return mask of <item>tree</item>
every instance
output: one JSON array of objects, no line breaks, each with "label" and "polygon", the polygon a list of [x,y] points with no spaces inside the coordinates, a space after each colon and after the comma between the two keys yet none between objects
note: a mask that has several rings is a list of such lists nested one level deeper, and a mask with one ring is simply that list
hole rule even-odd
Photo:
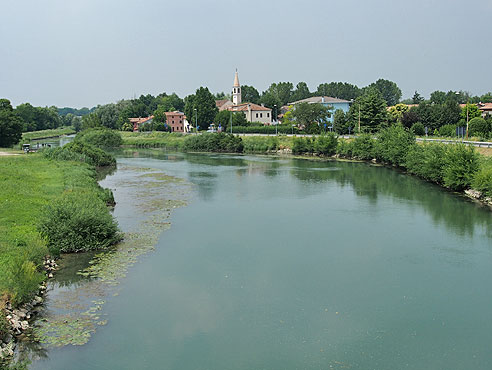
[{"label": "tree", "polygon": [[83,116],[82,119],[82,130],[88,129],[89,128],[93,128],[102,127],[102,124],[100,119],[98,115],[94,113],[91,113],[91,114]]},{"label": "tree", "polygon": [[23,126],[22,121],[18,115],[14,111],[9,100],[5,99],[0,99],[0,147],[9,147],[18,143],[22,136],[22,132]]},{"label": "tree", "polygon": [[293,88],[293,84],[289,82],[280,82],[278,83],[272,83],[266,92],[263,93],[263,95],[269,94],[273,96],[277,100],[280,102],[280,106],[285,105],[292,101]]},{"label": "tree", "polygon": [[375,88],[379,91],[386,102],[387,105],[390,106],[396,105],[399,101],[401,99],[402,93],[400,89],[395,82],[383,79],[378,79],[376,82],[371,84],[366,88]]},{"label": "tree", "polygon": [[158,106],[162,106],[165,112],[176,111],[183,111],[184,107],[184,101],[175,93],[171,93],[173,94],[165,96],[159,98]]},{"label": "tree", "polygon": [[418,108],[419,107],[413,107],[408,110],[408,111],[403,113],[401,117],[401,122],[405,128],[411,128],[415,123],[419,122],[419,116],[417,112]]},{"label": "tree", "polygon": [[348,100],[356,99],[362,93],[360,88],[355,85],[343,82],[332,82],[330,83],[324,83],[319,85],[315,94],[317,96],[326,96],[338,98]]},{"label": "tree", "polygon": [[205,87],[201,87],[196,91],[195,95],[191,95],[185,98],[185,114],[190,123],[194,124],[196,121],[201,130],[207,130],[208,128],[213,122],[218,111],[213,94]]},{"label": "tree", "polygon": [[166,107],[160,104],[154,113],[154,116],[153,121],[157,123],[165,124],[167,120],[167,117],[165,113],[167,112]]},{"label": "tree", "polygon": [[261,97],[261,103],[265,105],[267,107],[271,109],[274,109],[275,105],[276,105],[278,109],[283,106],[282,101],[278,99],[275,95],[267,91],[266,93],[265,91]]},{"label": "tree", "polygon": [[226,110],[224,110],[217,113],[214,120],[214,123],[222,128],[222,131],[227,131],[230,127],[231,118],[233,126],[243,126],[247,124],[247,121],[244,112],[233,112]]},{"label": "tree", "polygon": [[324,124],[327,124],[329,119],[331,115],[329,108],[322,104],[316,103],[312,104],[305,102],[301,102],[303,103],[296,104],[293,111],[293,117],[299,126],[304,126],[307,133],[319,133]]},{"label": "tree", "polygon": [[437,91],[432,92],[430,96],[430,102],[434,104],[444,104],[444,103],[446,100],[446,93],[442,91],[437,90]]},{"label": "tree", "polygon": [[469,121],[469,134],[470,136],[474,136],[487,137],[491,129],[488,122],[481,117],[475,117]]},{"label": "tree", "polygon": [[480,110],[476,104],[471,104],[467,103],[461,110],[461,117],[465,120],[470,120],[476,117],[481,117],[482,112]]},{"label": "tree", "polygon": [[424,98],[416,91],[415,90],[414,96],[412,98],[413,104],[419,104],[424,101]]},{"label": "tree", "polygon": [[485,94],[480,97],[480,101],[483,103],[492,103],[492,92],[489,92]]},{"label": "tree", "polygon": [[360,117],[361,132],[364,129],[371,131],[378,129],[386,122],[387,118],[386,102],[377,88],[369,88],[365,90],[364,94],[357,98],[349,111],[349,119],[351,127],[358,127]]},{"label": "tree", "polygon": [[260,95],[257,89],[256,89],[252,86],[245,85],[241,87],[241,91],[242,101],[244,102],[248,102],[256,104],[260,104]]},{"label": "tree", "polygon": [[402,104],[398,104],[394,106],[393,106],[388,109],[388,116],[390,120],[394,123],[398,122],[401,123],[403,115],[407,112],[408,112],[410,108],[409,109],[408,105]]},{"label": "tree", "polygon": [[293,92],[292,97],[292,101],[296,101],[308,98],[312,95],[310,91],[306,82],[300,82],[296,85],[296,89]]},{"label": "tree", "polygon": [[347,116],[342,109],[337,109],[334,114],[333,123],[334,129],[337,133],[341,134],[345,134],[349,133],[348,126],[349,128]]}]

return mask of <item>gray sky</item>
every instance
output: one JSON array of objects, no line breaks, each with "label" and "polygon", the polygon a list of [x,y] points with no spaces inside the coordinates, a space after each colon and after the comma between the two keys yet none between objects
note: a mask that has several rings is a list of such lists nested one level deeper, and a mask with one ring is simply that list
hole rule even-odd
[{"label": "gray sky", "polygon": [[208,86],[212,92],[229,92],[232,86],[235,68],[239,69],[240,83],[254,86],[261,92],[273,82],[290,81],[294,83],[305,81],[313,91],[322,82],[342,81],[364,86],[380,78],[392,79],[401,87],[404,98],[412,96],[415,89],[427,97],[434,90],[465,90],[477,95],[492,90],[492,0],[414,0],[405,2],[384,0],[295,0],[206,1],[180,0],[0,0],[0,97],[7,97],[15,105],[25,102],[42,106],[48,105],[80,107],[107,103],[148,93],[175,92],[182,97],[194,92],[199,86]]}]

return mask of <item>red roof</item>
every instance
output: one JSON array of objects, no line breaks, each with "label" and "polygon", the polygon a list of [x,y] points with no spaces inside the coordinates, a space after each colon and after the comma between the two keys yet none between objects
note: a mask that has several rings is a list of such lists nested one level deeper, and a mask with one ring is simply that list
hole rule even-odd
[{"label": "red roof", "polygon": [[231,107],[229,110],[236,111],[247,111],[250,109],[253,111],[271,111],[271,109],[257,104],[251,103],[244,103],[239,105]]}]

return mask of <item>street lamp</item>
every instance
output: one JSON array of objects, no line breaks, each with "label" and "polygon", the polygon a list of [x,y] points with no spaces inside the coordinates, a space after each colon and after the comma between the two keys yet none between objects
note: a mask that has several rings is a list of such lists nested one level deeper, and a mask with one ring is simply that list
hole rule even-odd
[{"label": "street lamp", "polygon": [[232,111],[230,111],[230,126],[231,134],[233,133],[232,122]]},{"label": "street lamp", "polygon": [[194,108],[195,116],[195,126],[196,134],[198,133],[197,122],[197,110],[198,109]]}]

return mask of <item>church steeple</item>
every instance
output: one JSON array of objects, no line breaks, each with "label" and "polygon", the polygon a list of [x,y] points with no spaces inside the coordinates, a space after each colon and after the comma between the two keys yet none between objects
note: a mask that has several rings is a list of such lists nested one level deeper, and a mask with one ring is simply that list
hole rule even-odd
[{"label": "church steeple", "polygon": [[233,87],[232,94],[232,100],[234,105],[238,105],[241,104],[241,89],[238,76],[238,72],[237,69],[236,69]]}]

